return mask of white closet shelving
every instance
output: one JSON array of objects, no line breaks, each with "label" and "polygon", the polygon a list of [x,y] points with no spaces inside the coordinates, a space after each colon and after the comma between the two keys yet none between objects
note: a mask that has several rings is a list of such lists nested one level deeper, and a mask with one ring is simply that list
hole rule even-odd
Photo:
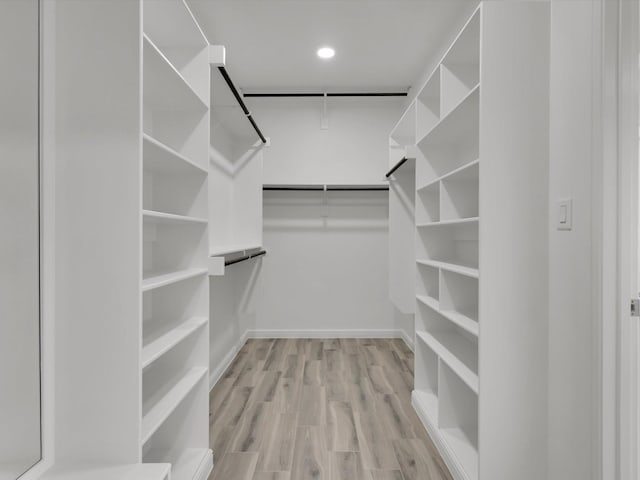
[{"label": "white closet shelving", "polygon": [[408,315],[415,315],[414,278],[415,259],[414,254],[415,196],[415,155],[417,108],[417,102],[413,101],[389,134],[389,169],[394,169],[399,163],[404,161],[392,174],[387,177],[389,181],[389,293],[392,304],[402,313]]},{"label": "white closet shelving", "polygon": [[[478,343],[479,327],[477,305],[479,274],[479,200],[478,195],[479,173],[479,101],[480,9],[474,15],[415,100],[416,188],[416,320],[416,384],[414,394],[414,405],[434,436],[440,440],[456,463],[454,472],[464,472],[465,478],[474,479],[478,476]],[[476,298],[475,304],[467,299],[467,294]]]},{"label": "white closet shelving", "polygon": [[208,435],[208,205],[209,83],[208,42],[183,0],[143,0],[143,7],[143,175],[142,199],[143,267],[141,288],[143,317],[141,354],[142,397],[141,412],[141,461],[151,463],[163,462],[172,464],[172,479],[206,480],[213,465]]},{"label": "white closet shelving", "polygon": [[50,204],[57,228],[52,257],[56,257],[56,306],[51,335],[55,337],[55,402],[47,406],[55,420],[55,464],[43,478],[82,479],[206,480],[212,468],[208,426],[208,366],[209,354],[208,247],[209,45],[184,0],[99,0],[88,2],[43,2],[45,31],[47,35],[45,58],[55,64],[43,85],[52,113],[46,118],[52,175],[58,192],[65,194]]},{"label": "white closet shelving", "polygon": [[209,251],[210,256],[227,256],[261,248],[262,244],[262,191],[263,145],[218,69],[212,65],[210,90],[211,100],[211,124],[209,156],[210,221],[211,225]]},{"label": "white closet shelving", "polygon": [[[547,422],[541,408],[530,408],[535,398],[544,405],[544,387],[524,384],[518,371],[534,372],[533,377],[545,366],[535,366],[534,348],[544,348],[544,335],[539,335],[536,308],[516,313],[515,298],[521,297],[522,277],[528,275],[542,282],[543,274],[519,229],[544,243],[544,228],[537,230],[547,211],[537,192],[545,191],[544,180],[546,136],[539,126],[544,125],[548,91],[527,72],[545,73],[548,8],[528,1],[506,6],[503,2],[484,2],[470,18],[390,135],[391,162],[410,151],[415,156],[415,268],[415,383],[412,402],[456,480],[508,478],[532,479],[544,477],[540,465],[535,464],[536,448],[517,439],[513,429],[523,432],[537,429],[537,422]],[[516,333],[517,326],[537,333],[528,338]],[[522,215],[530,215],[536,229],[527,224]]]}]

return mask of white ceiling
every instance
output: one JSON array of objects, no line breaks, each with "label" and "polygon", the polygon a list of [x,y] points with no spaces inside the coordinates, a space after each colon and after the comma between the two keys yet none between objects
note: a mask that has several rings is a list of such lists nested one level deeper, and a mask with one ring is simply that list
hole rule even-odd
[{"label": "white ceiling", "polygon": [[[452,30],[463,21],[477,1],[471,0],[187,0],[210,42],[225,45],[227,49],[227,68],[235,83],[246,91],[307,90],[319,89],[334,90],[406,90],[417,78],[430,60],[439,50]],[[336,56],[327,62],[316,57],[316,49],[325,44],[335,48]]]}]

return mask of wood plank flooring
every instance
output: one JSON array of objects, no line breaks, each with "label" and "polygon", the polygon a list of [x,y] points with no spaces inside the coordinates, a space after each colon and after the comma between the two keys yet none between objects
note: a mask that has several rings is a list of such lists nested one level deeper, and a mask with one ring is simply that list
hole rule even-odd
[{"label": "wood plank flooring", "polygon": [[400,339],[266,339],[247,342],[211,393],[210,400],[210,437],[216,466],[209,480],[452,480],[450,475],[410,404],[413,381],[413,354]]}]

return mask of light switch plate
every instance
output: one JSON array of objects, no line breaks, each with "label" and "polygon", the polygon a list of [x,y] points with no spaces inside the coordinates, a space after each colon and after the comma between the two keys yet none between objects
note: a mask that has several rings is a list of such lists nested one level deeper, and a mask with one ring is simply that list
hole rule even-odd
[{"label": "light switch plate", "polygon": [[557,200],[556,217],[556,226],[557,230],[572,230],[572,198],[565,198]]}]

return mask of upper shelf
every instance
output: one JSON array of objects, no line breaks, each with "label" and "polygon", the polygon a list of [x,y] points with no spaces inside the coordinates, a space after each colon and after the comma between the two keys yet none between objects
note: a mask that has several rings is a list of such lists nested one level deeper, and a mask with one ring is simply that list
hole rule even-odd
[{"label": "upper shelf", "polygon": [[200,28],[191,11],[184,0],[144,0],[143,4],[144,12],[143,19],[144,23],[143,30],[158,46],[205,48],[209,45],[206,37]]},{"label": "upper shelf", "polygon": [[153,42],[145,34],[143,38],[144,74],[144,101],[150,107],[156,109],[179,111],[191,111],[201,113],[208,111],[208,105],[196,92],[190,84]]},{"label": "upper shelf", "polygon": [[205,275],[208,273],[208,269],[204,268],[191,268],[189,269],[166,272],[146,272],[142,282],[142,291],[147,291],[169,285],[196,277]]},{"label": "upper shelf", "polygon": [[143,134],[143,148],[144,168],[153,172],[169,175],[184,174],[191,174],[208,175],[208,170],[200,166],[181,154],[147,134]]},{"label": "upper shelf", "polygon": [[212,257],[225,256],[237,254],[245,254],[249,251],[254,250],[258,250],[262,248],[262,245],[246,244],[241,245],[231,245],[215,247],[210,250],[209,255]]},{"label": "upper shelf", "polygon": [[404,113],[398,122],[394,127],[389,136],[400,145],[404,146],[408,145],[412,145],[415,143],[416,127],[416,102],[414,100]]},{"label": "upper shelf", "polygon": [[204,218],[193,217],[149,210],[142,210],[144,220],[150,223],[161,223],[174,224],[178,223],[189,224],[199,224],[206,225],[209,221]]},{"label": "upper shelf", "polygon": [[456,143],[460,138],[464,138],[470,132],[477,132],[479,121],[479,94],[480,86],[476,85],[461,101],[429,131],[418,141],[419,148],[423,148],[428,145],[446,145]]}]

